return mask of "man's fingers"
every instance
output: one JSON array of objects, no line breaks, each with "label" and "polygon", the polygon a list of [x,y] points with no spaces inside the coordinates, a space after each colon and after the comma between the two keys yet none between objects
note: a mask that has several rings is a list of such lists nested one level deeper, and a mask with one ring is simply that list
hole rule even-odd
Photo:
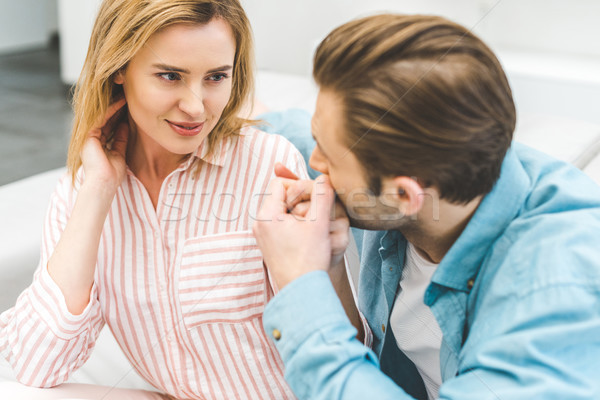
[{"label": "man's fingers", "polygon": [[275,164],[274,169],[275,174],[277,177],[295,180],[299,180],[299,177],[281,163],[280,164],[279,162]]},{"label": "man's fingers", "polygon": [[313,220],[321,220],[325,219],[329,222],[332,207],[335,199],[335,196],[332,188],[326,175],[321,175],[314,181],[311,196],[310,206],[307,218]]},{"label": "man's fingers", "polygon": [[338,255],[343,254],[346,250],[350,242],[349,237],[349,232],[343,232],[338,231],[330,234],[329,238],[331,245],[332,255]]},{"label": "man's fingers", "polygon": [[306,202],[301,202],[295,205],[290,211],[291,214],[297,217],[301,217],[304,218],[307,214],[309,210],[310,206],[310,202],[308,201],[304,201]]},{"label": "man's fingers", "polygon": [[349,222],[347,218],[340,218],[331,222],[330,227],[330,232],[344,232],[348,231],[350,227]]},{"label": "man's fingers", "polygon": [[285,200],[285,187],[280,179],[276,178],[271,181],[268,188],[268,191],[265,195],[260,211],[260,220],[272,220],[286,213],[287,211]]}]

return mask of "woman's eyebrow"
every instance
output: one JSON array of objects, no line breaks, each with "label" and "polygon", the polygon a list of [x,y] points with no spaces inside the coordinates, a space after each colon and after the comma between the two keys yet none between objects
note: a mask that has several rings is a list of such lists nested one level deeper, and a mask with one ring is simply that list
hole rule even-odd
[{"label": "woman's eyebrow", "polygon": [[222,72],[227,71],[232,69],[232,66],[230,65],[225,65],[212,69],[208,70],[207,73],[220,72]]},{"label": "woman's eyebrow", "polygon": [[158,69],[164,70],[170,72],[178,72],[188,74],[190,73],[190,71],[185,69],[179,68],[177,67],[159,63],[160,64],[153,64],[152,66]]},{"label": "woman's eyebrow", "polygon": [[[177,72],[186,74],[190,74],[189,70],[169,65],[160,63],[159,63],[151,65],[155,68],[170,72]],[[222,72],[231,70],[233,67],[230,65],[224,65],[219,67],[208,70],[207,73]]]}]

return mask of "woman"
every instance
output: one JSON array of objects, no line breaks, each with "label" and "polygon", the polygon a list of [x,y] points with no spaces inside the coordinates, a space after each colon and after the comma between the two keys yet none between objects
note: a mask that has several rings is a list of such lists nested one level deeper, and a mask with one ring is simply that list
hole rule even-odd
[{"label": "woman", "polygon": [[[86,62],[74,96],[75,122],[67,161],[72,175],[63,178],[52,197],[44,232],[41,261],[32,285],[20,296],[15,307],[0,317],[0,352],[10,361],[20,381],[31,386],[56,387],[88,359],[101,328],[107,323],[129,360],[141,376],[165,394],[177,398],[292,398],[277,351],[262,329],[261,314],[273,291],[250,227],[277,161],[301,176],[307,176],[302,156],[284,139],[247,126],[252,122],[237,116],[251,95],[253,78],[250,27],[238,0],[212,1],[159,1],[105,0],[101,6],[92,34]],[[339,292],[349,298],[347,279]],[[139,396],[160,396],[140,391]]]}]

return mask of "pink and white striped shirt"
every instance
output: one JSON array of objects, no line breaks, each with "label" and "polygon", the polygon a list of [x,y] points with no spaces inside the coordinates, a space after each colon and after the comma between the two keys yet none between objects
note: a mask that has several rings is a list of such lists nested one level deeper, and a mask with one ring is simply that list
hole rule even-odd
[{"label": "pink and white striped shirt", "polygon": [[273,173],[274,163],[280,161],[299,176],[307,177],[305,164],[299,152],[283,137],[264,133],[253,128],[244,128],[241,136],[225,140],[211,158],[207,156],[204,146],[165,179],[162,185],[156,210],[142,184],[130,171],[117,193],[104,225],[90,303],[80,316],[69,314],[61,292],[45,268],[71,213],[77,193],[68,175],[62,178],[52,197],[45,225],[40,263],[32,285],[18,298],[16,306],[0,315],[0,352],[12,365],[20,381],[32,386],[51,387],[66,381],[71,373],[87,360],[99,333],[106,322],[129,360],[138,372],[157,388],[174,397],[196,399],[286,399],[295,397],[283,379],[283,365],[275,347],[262,330],[262,314],[264,307],[273,294],[251,226]]}]

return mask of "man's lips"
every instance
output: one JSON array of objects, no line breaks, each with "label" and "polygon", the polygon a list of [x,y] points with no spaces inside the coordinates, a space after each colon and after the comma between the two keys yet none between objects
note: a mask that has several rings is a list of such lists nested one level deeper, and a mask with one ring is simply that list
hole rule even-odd
[{"label": "man's lips", "polygon": [[174,131],[180,135],[185,136],[195,136],[201,132],[205,122],[183,122],[171,121],[167,120],[167,122]]}]

